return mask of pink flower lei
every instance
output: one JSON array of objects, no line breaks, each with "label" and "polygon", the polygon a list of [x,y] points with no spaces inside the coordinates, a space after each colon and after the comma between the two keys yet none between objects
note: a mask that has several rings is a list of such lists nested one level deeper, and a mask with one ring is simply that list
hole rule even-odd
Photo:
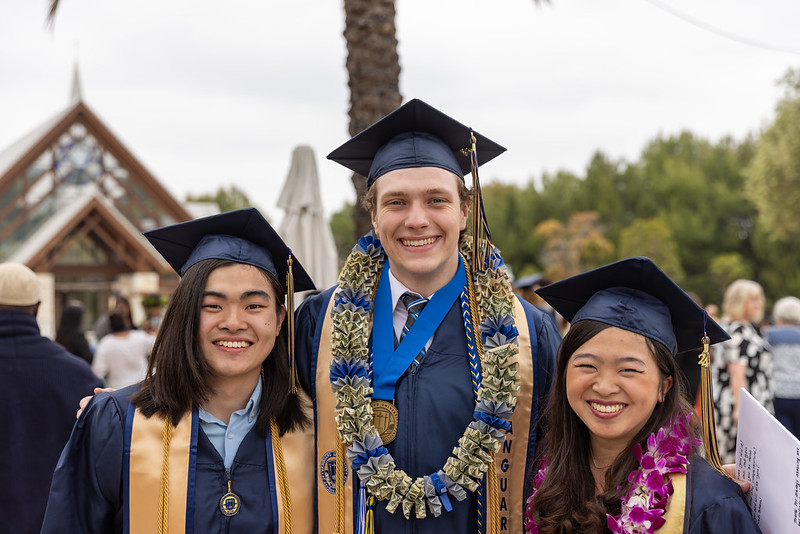
[{"label": "pink flower lei", "polygon": [[[662,527],[665,522],[663,516],[669,499],[673,492],[672,481],[667,479],[667,475],[674,473],[687,473],[688,457],[701,441],[691,434],[688,423],[692,414],[675,414],[666,425],[648,437],[647,448],[644,452],[638,442],[632,449],[640,465],[639,469],[633,471],[628,475],[629,489],[622,499],[621,513],[617,518],[607,514],[608,527],[614,534],[650,534]],[[526,513],[526,533],[535,534],[539,532],[538,527],[533,520],[531,508],[534,496],[546,477],[548,463],[546,458],[542,458],[540,469],[535,477],[532,493],[527,502]]]}]

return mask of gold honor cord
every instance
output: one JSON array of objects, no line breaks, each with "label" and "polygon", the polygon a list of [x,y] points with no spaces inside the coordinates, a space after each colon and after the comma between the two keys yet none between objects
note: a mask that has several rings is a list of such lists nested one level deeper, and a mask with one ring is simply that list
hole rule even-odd
[{"label": "gold honor cord", "polygon": [[[500,530],[499,503],[499,499],[497,475],[497,466],[495,460],[496,455],[494,451],[490,452],[491,460],[488,464],[488,470],[486,474],[487,488],[487,497],[484,504],[484,515],[490,523],[485,530],[488,534],[499,534]],[[477,326],[483,321],[478,315],[478,309],[475,298],[476,295],[472,273],[467,273],[468,289],[468,294],[474,335],[473,335],[476,351],[481,362],[483,362],[484,356],[484,349],[480,333]],[[462,261],[466,264],[466,258],[461,254]],[[487,511],[492,509],[493,513]],[[473,251],[476,249],[474,244]]]},{"label": "gold honor cord", "polygon": [[168,530],[169,502],[169,456],[172,433],[172,428],[171,418],[168,414],[164,420],[163,440],[162,442],[163,456],[160,483],[158,519],[158,530],[159,534],[167,534]]},{"label": "gold honor cord", "polygon": [[345,534],[345,530],[344,477],[344,464],[345,448],[341,436],[337,434],[336,443],[335,470],[334,474],[335,482],[336,518],[334,528],[334,534]]},{"label": "gold honor cord", "polygon": [[279,433],[278,427],[273,417],[270,421],[271,437],[278,482],[280,489],[283,508],[284,530],[285,534],[293,534],[292,519],[292,510],[289,486]]},{"label": "gold honor cord", "polygon": [[703,349],[701,353],[698,357],[698,363],[701,368],[701,415],[702,436],[706,459],[711,466],[720,473],[729,478],[731,478],[722,467],[719,456],[716,436],[714,407],[713,402],[713,389],[710,368],[710,357],[709,348],[710,340],[705,331],[702,339]]},{"label": "gold honor cord", "polygon": [[287,273],[286,277],[287,293],[287,304],[286,309],[288,329],[288,345],[290,376],[290,384],[289,389],[291,394],[297,394],[297,376],[295,360],[295,337],[294,304],[294,289],[292,265],[292,256],[290,252],[287,259]]}]

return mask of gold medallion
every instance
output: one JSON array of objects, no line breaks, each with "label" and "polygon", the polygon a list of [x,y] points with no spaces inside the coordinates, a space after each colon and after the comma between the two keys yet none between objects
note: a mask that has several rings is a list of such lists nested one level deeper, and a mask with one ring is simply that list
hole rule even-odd
[{"label": "gold medallion", "polygon": [[393,442],[396,436],[399,417],[398,411],[394,405],[390,402],[382,400],[372,400],[371,404],[373,413],[373,424],[379,434],[384,445]]},{"label": "gold medallion", "polygon": [[233,516],[237,514],[240,508],[240,501],[238,495],[230,491],[223,495],[220,501],[219,507],[223,515],[228,516]]}]

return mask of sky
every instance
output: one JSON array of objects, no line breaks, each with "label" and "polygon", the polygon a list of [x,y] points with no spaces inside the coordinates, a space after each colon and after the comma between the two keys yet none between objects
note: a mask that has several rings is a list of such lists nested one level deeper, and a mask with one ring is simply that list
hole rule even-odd
[{"label": "sky", "polygon": [[[714,143],[727,135],[737,140],[757,134],[773,120],[775,106],[784,91],[776,83],[791,68],[800,68],[800,1],[784,0],[555,0],[541,6],[529,0],[395,0],[401,92],[405,100],[418,97],[508,148],[506,153],[481,168],[481,181],[525,184],[563,169],[581,175],[597,150],[614,160],[636,161],[649,140],[687,130]],[[348,138],[348,99],[343,2],[328,0],[230,0],[223,2],[176,0],[61,0],[54,27],[45,27],[48,0],[0,0],[0,151],[69,105],[74,64],[78,64],[84,101],[144,165],[178,200],[236,184],[276,223],[284,214],[276,204],[296,145],[310,145],[315,153],[325,211],[329,215],[355,199],[348,171],[324,157]]]}]

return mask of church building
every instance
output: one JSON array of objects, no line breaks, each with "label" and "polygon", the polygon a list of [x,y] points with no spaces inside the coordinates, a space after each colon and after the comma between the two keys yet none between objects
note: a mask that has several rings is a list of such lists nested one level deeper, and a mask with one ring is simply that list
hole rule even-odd
[{"label": "church building", "polygon": [[69,106],[0,152],[0,262],[17,262],[25,264],[37,273],[42,283],[43,298],[38,317],[43,334],[53,338],[61,311],[68,302],[78,299],[85,307],[84,327],[89,330],[97,317],[106,312],[113,295],[122,294],[130,300],[135,322],[142,319],[141,299],[145,294],[170,294],[177,284],[178,277],[142,235],[143,231],[194,218],[185,205],[174,198],[83,101],[76,68]]}]

